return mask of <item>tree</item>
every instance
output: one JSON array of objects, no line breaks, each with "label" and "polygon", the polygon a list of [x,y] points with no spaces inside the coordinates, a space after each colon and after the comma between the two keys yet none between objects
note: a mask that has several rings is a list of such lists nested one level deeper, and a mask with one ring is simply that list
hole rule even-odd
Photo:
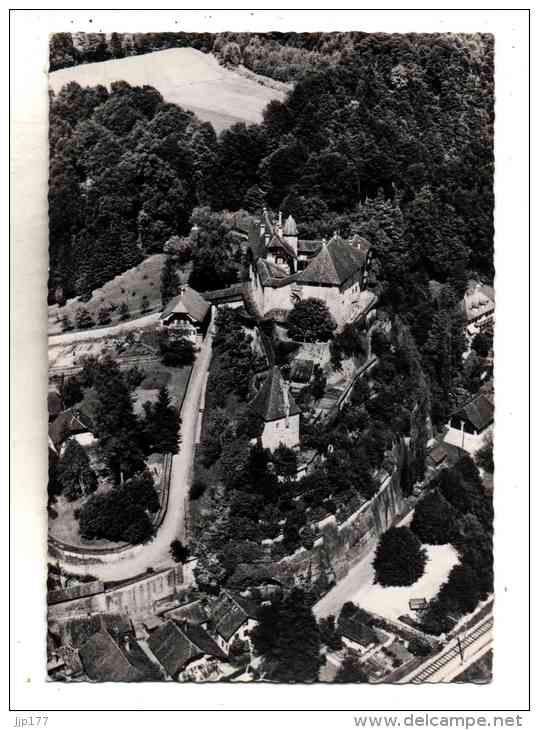
[{"label": "tree", "polygon": [[297,471],[297,460],[296,453],[291,449],[280,443],[273,453],[273,458],[276,474],[283,477],[288,480],[295,478]]},{"label": "tree", "polygon": [[83,447],[75,440],[75,439],[69,438],[66,444],[65,450],[60,459],[57,470],[56,477],[66,498],[72,501],[89,494],[93,492],[97,489],[97,478],[95,473],[91,467],[89,459]]},{"label": "tree", "polygon": [[180,286],[180,280],[176,269],[176,265],[174,260],[171,256],[167,256],[161,271],[161,299],[163,307],[174,297],[178,294]]},{"label": "tree", "polygon": [[98,314],[97,316],[98,320],[98,324],[102,326],[109,324],[111,321],[110,307],[102,307],[98,310]]},{"label": "tree", "polygon": [[181,422],[177,408],[171,404],[170,395],[167,386],[162,386],[159,391],[158,400],[153,406],[149,403],[145,404],[145,420],[144,425],[146,444],[146,448],[148,452],[166,453],[177,454],[179,449],[179,430]]},{"label": "tree", "polygon": [[491,338],[487,337],[485,334],[479,333],[473,338],[472,344],[472,348],[481,358],[486,358],[489,354],[492,344]]},{"label": "tree", "polygon": [[422,548],[419,540],[413,532],[407,527],[390,527],[381,537],[377,546],[373,565],[375,572],[375,580],[383,586],[398,586],[413,585],[423,574],[427,558],[426,551]]},{"label": "tree", "polygon": [[307,604],[305,593],[296,587],[281,601],[260,608],[259,623],[252,631],[251,638],[254,651],[263,658],[263,671],[269,679],[282,682],[313,682],[317,680],[320,664],[320,633],[311,609]]},{"label": "tree", "polygon": [[336,627],[334,614],[320,619],[319,624],[320,635],[321,643],[325,645],[330,649],[334,651],[339,651],[342,647],[342,641],[341,636]]},{"label": "tree", "polygon": [[456,510],[447,501],[438,490],[434,489],[426,494],[416,505],[412,522],[410,528],[417,536],[421,543],[437,545],[452,543],[458,533],[457,516]]},{"label": "tree", "polygon": [[71,320],[68,316],[69,315],[64,315],[61,319],[62,332],[66,332],[74,330],[73,329],[73,324]]},{"label": "tree", "polygon": [[188,548],[184,546],[182,542],[176,539],[171,543],[170,548],[170,552],[175,562],[184,564],[190,555]]},{"label": "tree", "polygon": [[311,391],[313,396],[315,400],[320,400],[324,395],[327,383],[327,377],[326,375],[318,363],[316,363],[313,370],[313,381],[311,385]]},{"label": "tree", "polygon": [[335,677],[334,682],[339,683],[368,683],[368,677],[365,671],[361,666],[357,657],[351,654],[347,654],[339,668]]},{"label": "tree", "polygon": [[490,474],[494,474],[494,464],[493,445],[493,441],[491,437],[490,437],[482,448],[478,450],[475,456],[476,461],[479,466],[483,469]]},{"label": "tree", "polygon": [[164,332],[160,339],[160,348],[163,364],[172,367],[182,367],[190,365],[194,362],[195,354],[194,344],[188,339],[181,337],[169,337],[167,332]]},{"label": "tree", "polygon": [[78,329],[87,329],[95,326],[95,322],[90,314],[87,309],[83,308],[78,308],[75,315],[75,319],[76,325]]},{"label": "tree", "polygon": [[125,301],[121,303],[119,310],[119,317],[120,321],[124,321],[128,319],[129,319],[130,314],[128,305]]},{"label": "tree", "polygon": [[309,298],[296,303],[288,315],[287,322],[290,337],[295,340],[308,342],[325,341],[331,339],[337,326],[330,313],[326,305],[322,300],[314,298]]},{"label": "tree", "polygon": [[80,379],[75,375],[66,379],[63,383],[62,388],[62,399],[65,408],[70,408],[77,403],[83,400],[84,394],[81,385]]},{"label": "tree", "polygon": [[144,316],[149,310],[150,306],[149,300],[147,295],[143,295],[141,301],[141,312]]}]

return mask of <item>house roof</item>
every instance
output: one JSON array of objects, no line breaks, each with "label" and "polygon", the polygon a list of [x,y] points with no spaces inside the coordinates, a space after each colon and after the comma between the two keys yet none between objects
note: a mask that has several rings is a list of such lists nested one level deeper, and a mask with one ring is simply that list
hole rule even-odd
[{"label": "house roof", "polygon": [[139,682],[145,679],[157,678],[155,669],[133,637],[129,638],[129,649],[123,648],[112,637],[108,631],[101,629],[84,643],[78,651],[85,671],[89,678],[105,682]]},{"label": "house roof", "polygon": [[217,633],[227,642],[241,626],[250,618],[257,620],[257,605],[250,599],[228,591],[223,591],[212,607],[212,616]]},{"label": "house roof", "polygon": [[276,420],[295,415],[301,412],[294,399],[285,386],[284,380],[278,366],[274,366],[269,372],[267,377],[257,394],[250,403],[250,408],[267,422]]},{"label": "house roof", "polygon": [[492,402],[483,394],[479,394],[474,399],[463,406],[453,414],[454,416],[463,420],[468,420],[476,428],[478,432],[482,431],[493,422],[494,416],[494,407]]},{"label": "house roof", "polygon": [[165,612],[165,616],[179,622],[185,622],[194,625],[200,625],[208,621],[208,616],[202,602],[198,600]]},{"label": "house roof", "polygon": [[340,618],[338,624],[338,629],[342,635],[344,637],[364,647],[366,647],[373,643],[378,643],[378,638],[373,629],[362,622],[355,616]]},{"label": "house roof", "polygon": [[296,258],[296,254],[294,250],[288,242],[277,234],[275,234],[271,237],[266,249],[272,249],[277,248],[283,250],[289,258]]},{"label": "house roof", "polygon": [[164,319],[174,313],[181,314],[186,314],[192,318],[195,322],[203,322],[211,306],[200,293],[188,286],[184,286],[178,295],[169,302],[161,314],[160,319]]},{"label": "house roof", "polygon": [[49,435],[55,447],[58,447],[63,441],[71,436],[81,433],[89,432],[93,432],[93,425],[91,420],[80,408],[74,407],[61,412],[49,426]]},{"label": "house roof", "polygon": [[270,286],[274,288],[278,288],[284,286],[296,280],[298,274],[290,274],[284,270],[281,266],[270,261],[260,258],[256,264],[257,271],[260,277],[261,282],[263,286]]},{"label": "house roof", "polygon": [[309,255],[317,252],[321,249],[323,242],[322,240],[312,240],[298,239],[298,253],[303,254]]},{"label": "house roof", "polygon": [[290,377],[290,380],[296,382],[306,383],[310,381],[314,367],[314,360],[299,359],[299,358],[293,361]]},{"label": "house roof", "polygon": [[495,296],[493,287],[479,284],[475,284],[474,286],[470,287],[463,297],[462,304],[467,321],[472,321],[483,315],[493,312],[495,308]]},{"label": "house roof", "polygon": [[356,272],[364,266],[367,255],[362,250],[351,245],[338,237],[334,237],[326,244],[322,246],[318,254],[312,259],[304,270],[299,273],[296,280],[300,283],[319,285],[328,285],[339,286],[352,276]]},{"label": "house roof", "polygon": [[192,659],[206,655],[213,656],[222,660],[226,660],[226,656],[219,648],[203,628],[185,624],[180,627],[175,621],[169,620],[153,631],[148,640],[148,644],[151,650],[170,676],[175,677]]}]

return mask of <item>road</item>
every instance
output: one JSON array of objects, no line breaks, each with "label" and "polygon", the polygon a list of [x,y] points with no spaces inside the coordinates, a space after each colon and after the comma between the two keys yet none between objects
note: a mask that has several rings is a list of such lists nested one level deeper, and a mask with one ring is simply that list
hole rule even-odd
[{"label": "road", "polygon": [[116,581],[128,579],[143,573],[149,568],[163,567],[172,562],[169,552],[171,542],[175,539],[182,539],[185,535],[185,505],[188,499],[190,485],[194,446],[201,396],[211,358],[213,331],[213,326],[210,326],[204,342],[197,356],[182,407],[181,445],[179,453],[173,457],[168,507],[166,514],[153,540],[147,544],[134,546],[119,553],[110,553],[100,559],[99,563],[83,565],[65,561],[62,566],[69,572],[83,572],[91,574],[104,581]]},{"label": "road", "polygon": [[374,558],[375,549],[374,548],[354,566],[350,570],[346,576],[342,579],[324,596],[317,602],[313,608],[313,612],[317,619],[323,618],[329,615],[338,615],[344,603],[352,599],[358,592],[361,587],[371,582],[373,573],[372,562]]},{"label": "road", "polygon": [[82,342],[120,335],[130,330],[139,330],[154,325],[160,316],[160,312],[155,312],[150,314],[131,320],[107,327],[94,328],[90,330],[83,330],[72,332],[67,332],[56,335],[51,335],[47,338],[49,347],[63,345],[67,345],[77,342]]},{"label": "road", "polygon": [[[461,631],[457,638],[452,639],[448,645],[444,647],[442,651],[435,656],[427,660],[421,667],[417,668],[408,675],[401,679],[398,683],[450,682],[491,648],[493,639],[493,617],[491,612],[475,625],[465,631]],[[459,639],[464,659],[462,659],[459,647]]]}]

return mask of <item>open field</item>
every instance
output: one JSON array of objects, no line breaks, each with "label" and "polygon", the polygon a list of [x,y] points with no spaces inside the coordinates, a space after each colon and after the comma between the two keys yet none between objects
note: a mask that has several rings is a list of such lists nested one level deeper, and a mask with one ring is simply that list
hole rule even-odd
[{"label": "open field", "polygon": [[75,81],[84,86],[104,85],[109,88],[112,81],[124,80],[133,85],[149,85],[157,89],[167,102],[175,103],[186,109],[193,111],[201,120],[211,122],[218,132],[237,122],[258,123],[262,120],[262,111],[272,99],[284,100],[285,92],[258,82],[251,74],[247,77],[221,67],[215,57],[191,48],[178,48],[165,50],[143,55],[97,63],[81,65],[55,71],[49,75],[49,85],[57,93],[68,81]]},{"label": "open field", "polygon": [[65,306],[52,305],[48,307],[48,334],[58,334],[62,332],[60,318],[67,315],[75,327],[75,313],[79,307],[87,309],[97,323],[97,311],[104,306],[116,305],[117,309],[111,313],[112,324],[119,324],[119,308],[123,301],[129,306],[130,317],[141,316],[142,296],[147,295],[150,307],[149,312],[158,311],[161,307],[160,284],[160,276],[162,264],[165,257],[164,254],[155,254],[142,262],[138,265],[117,276],[99,288],[93,291],[91,299],[87,302],[82,302],[77,298],[69,300]]}]

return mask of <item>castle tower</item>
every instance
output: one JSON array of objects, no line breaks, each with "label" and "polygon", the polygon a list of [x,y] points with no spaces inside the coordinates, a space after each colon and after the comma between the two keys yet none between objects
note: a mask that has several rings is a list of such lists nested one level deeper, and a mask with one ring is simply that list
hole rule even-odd
[{"label": "castle tower", "polygon": [[289,448],[293,448],[299,446],[299,426],[300,410],[293,397],[289,392],[288,383],[284,380],[279,367],[275,366],[270,370],[265,381],[257,394],[250,404],[250,409],[264,420],[264,428],[261,436],[262,446],[273,451],[282,443]]},{"label": "castle tower", "polygon": [[289,215],[285,222],[283,230],[282,235],[284,239],[293,249],[295,254],[297,255],[298,249],[298,239],[297,228],[296,223],[293,217]]}]

